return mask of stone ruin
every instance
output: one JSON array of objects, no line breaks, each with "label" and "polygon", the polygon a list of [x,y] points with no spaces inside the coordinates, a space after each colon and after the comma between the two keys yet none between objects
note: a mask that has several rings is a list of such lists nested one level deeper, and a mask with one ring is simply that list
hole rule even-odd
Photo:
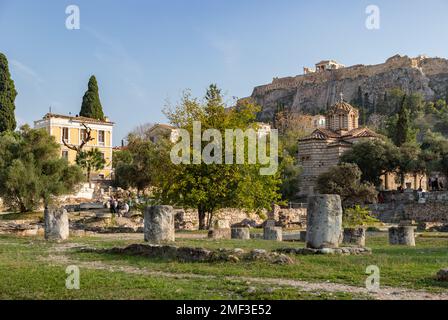
[{"label": "stone ruin", "polygon": [[283,239],[282,229],[281,227],[269,226],[265,226],[265,227],[263,230],[263,239],[265,240],[278,241],[282,241]]},{"label": "stone ruin", "polygon": [[399,226],[397,227],[393,227],[389,228],[389,241],[390,245],[395,245],[414,246],[416,245],[415,240],[414,227],[412,226]]},{"label": "stone ruin", "polygon": [[250,229],[248,228],[232,228],[231,231],[231,239],[245,240],[249,240],[250,238]]},{"label": "stone ruin", "polygon": [[144,241],[152,243],[175,242],[174,214],[173,207],[169,206],[150,206],[145,209],[144,218]]},{"label": "stone ruin", "polygon": [[63,208],[46,208],[44,212],[45,228],[44,236],[46,240],[60,241],[67,240],[69,236],[69,222],[68,215],[67,211]]},{"label": "stone ruin", "polygon": [[352,245],[356,245],[362,247],[366,246],[365,245],[366,233],[366,229],[361,227],[362,228],[344,228],[343,235],[343,243],[345,244]]},{"label": "stone ruin", "polygon": [[231,230],[229,222],[226,220],[216,220],[214,224],[214,225],[213,229],[209,230],[208,237],[212,239],[218,240],[219,239],[231,239]]},{"label": "stone ruin", "polygon": [[263,249],[255,249],[248,251],[238,248],[228,250],[226,249],[219,249],[211,250],[204,248],[180,247],[169,245],[153,245],[133,244],[124,248],[100,249],[94,249],[90,248],[81,250],[84,252],[90,252],[116,254],[122,254],[147,257],[150,258],[159,258],[173,260],[183,262],[232,262],[236,263],[242,261],[262,261],[275,264],[293,264],[294,260],[284,254],[277,252],[270,252]]},{"label": "stone ruin", "polygon": [[337,248],[339,245],[342,229],[342,209],[341,200],[339,195],[313,195],[308,198],[308,206],[307,227],[306,244],[307,248],[315,249],[330,248]]},{"label": "stone ruin", "polygon": [[306,237],[306,248],[278,248],[276,252],[302,255],[313,254],[333,254],[350,255],[371,254],[371,249],[364,247],[365,235],[365,229],[360,230],[356,229],[351,230],[347,229],[347,233],[346,240],[352,245],[349,247],[339,247],[339,243],[342,242],[343,231],[342,230],[342,209],[341,200],[339,195],[315,195],[309,197],[308,208],[307,231],[300,233],[300,239]]}]

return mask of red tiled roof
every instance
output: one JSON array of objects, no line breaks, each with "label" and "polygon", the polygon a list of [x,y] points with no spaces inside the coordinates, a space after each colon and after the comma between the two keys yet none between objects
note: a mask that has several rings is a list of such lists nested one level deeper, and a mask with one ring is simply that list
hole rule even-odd
[{"label": "red tiled roof", "polygon": [[301,139],[299,139],[299,141],[312,140],[324,140],[334,138],[339,138],[340,136],[339,134],[329,129],[323,128],[319,128],[310,133],[312,134]]}]

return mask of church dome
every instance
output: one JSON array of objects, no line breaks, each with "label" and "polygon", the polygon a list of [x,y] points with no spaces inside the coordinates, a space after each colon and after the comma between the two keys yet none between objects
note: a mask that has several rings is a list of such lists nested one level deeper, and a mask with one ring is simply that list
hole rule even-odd
[{"label": "church dome", "polygon": [[336,104],[329,108],[328,113],[329,114],[336,114],[341,112],[342,111],[344,113],[352,113],[358,114],[358,110],[352,106],[348,103],[344,101],[340,101],[336,103]]},{"label": "church dome", "polygon": [[334,105],[330,107],[326,115],[326,128],[338,132],[349,131],[358,128],[359,115],[359,111],[348,103],[344,101],[342,92],[341,97],[339,101]]}]

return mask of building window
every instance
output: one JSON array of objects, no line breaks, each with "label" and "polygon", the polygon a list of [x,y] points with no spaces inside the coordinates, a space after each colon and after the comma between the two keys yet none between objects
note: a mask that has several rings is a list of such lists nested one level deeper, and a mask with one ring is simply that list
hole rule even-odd
[{"label": "building window", "polygon": [[98,140],[100,145],[105,145],[105,131],[101,130],[99,131],[98,132]]},{"label": "building window", "polygon": [[103,152],[100,154],[102,155],[102,159],[105,160],[106,158],[105,157],[105,153]]},{"label": "building window", "polygon": [[62,128],[62,141],[69,142],[69,128]]},{"label": "building window", "polygon": [[88,136],[87,131],[86,129],[81,129],[80,133],[80,137],[81,141],[86,141]]},{"label": "building window", "polygon": [[68,158],[69,152],[67,150],[63,150],[62,153],[62,158],[68,160]]}]

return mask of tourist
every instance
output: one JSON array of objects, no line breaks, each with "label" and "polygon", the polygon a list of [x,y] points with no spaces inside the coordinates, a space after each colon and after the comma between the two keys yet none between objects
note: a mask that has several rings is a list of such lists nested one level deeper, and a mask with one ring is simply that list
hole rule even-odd
[{"label": "tourist", "polygon": [[434,181],[434,186],[436,191],[439,191],[440,189],[439,179],[437,176]]},{"label": "tourist", "polygon": [[115,213],[114,208],[114,201],[115,201],[113,196],[112,196],[109,201],[109,205],[110,213]]},{"label": "tourist", "polygon": [[127,202],[123,202],[125,203],[123,204],[121,212],[124,217],[128,212],[129,214],[130,209],[129,204]]},{"label": "tourist", "polygon": [[118,206],[119,204],[117,199],[114,199],[113,204],[113,213],[118,213]]}]

